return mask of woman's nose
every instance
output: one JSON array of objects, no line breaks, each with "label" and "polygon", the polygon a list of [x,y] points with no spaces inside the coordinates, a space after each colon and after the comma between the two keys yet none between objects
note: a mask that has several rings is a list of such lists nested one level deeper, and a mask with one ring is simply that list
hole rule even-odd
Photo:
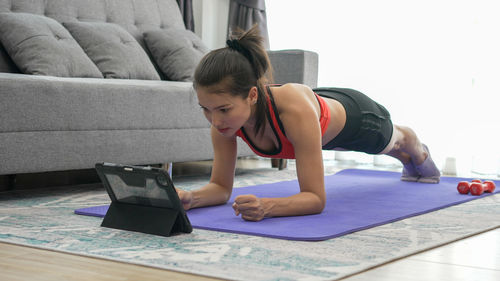
[{"label": "woman's nose", "polygon": [[218,127],[222,122],[221,118],[214,113],[213,113],[208,117],[210,122],[213,126]]}]

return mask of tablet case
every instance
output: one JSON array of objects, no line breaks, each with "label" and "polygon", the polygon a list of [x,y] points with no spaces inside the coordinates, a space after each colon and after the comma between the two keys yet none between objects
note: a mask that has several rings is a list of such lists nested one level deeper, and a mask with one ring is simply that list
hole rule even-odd
[{"label": "tablet case", "polygon": [[192,228],[188,218],[183,209],[172,182],[168,173],[161,169],[149,167],[127,166],[110,163],[97,163],[95,167],[98,174],[110,197],[112,202],[100,226],[163,236],[169,236],[176,233],[183,232],[188,233],[192,232]]}]

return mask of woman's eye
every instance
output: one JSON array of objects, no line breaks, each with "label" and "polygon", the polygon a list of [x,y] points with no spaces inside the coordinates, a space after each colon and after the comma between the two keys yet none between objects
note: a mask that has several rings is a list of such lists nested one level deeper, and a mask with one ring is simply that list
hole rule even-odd
[{"label": "woman's eye", "polygon": [[221,112],[225,113],[229,111],[229,108],[224,108],[220,109]]}]

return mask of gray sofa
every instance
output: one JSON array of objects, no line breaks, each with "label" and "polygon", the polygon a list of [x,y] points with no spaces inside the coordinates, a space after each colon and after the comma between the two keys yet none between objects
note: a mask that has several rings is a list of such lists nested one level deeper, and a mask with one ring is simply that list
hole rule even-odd
[{"label": "gray sofa", "polygon": [[[191,83],[161,80],[117,79],[62,77],[22,74],[0,44],[0,175],[83,169],[92,168],[96,162],[102,161],[129,164],[147,164],[207,160],[213,157],[209,134],[209,124],[201,112]],[[144,44],[143,32],[153,29],[185,29],[177,4],[175,0],[0,0],[0,13],[28,13],[42,15],[52,18],[59,22],[111,22],[119,25],[129,32],[146,51],[151,56]],[[316,87],[318,62],[317,53],[301,50],[269,51],[275,71],[275,83],[297,82]],[[239,156],[253,155],[248,147],[240,142]]]}]

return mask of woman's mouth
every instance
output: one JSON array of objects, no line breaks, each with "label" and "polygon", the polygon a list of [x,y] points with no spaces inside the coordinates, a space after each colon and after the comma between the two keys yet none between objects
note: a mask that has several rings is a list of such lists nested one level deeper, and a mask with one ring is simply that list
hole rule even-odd
[{"label": "woman's mouth", "polygon": [[221,133],[224,133],[228,131],[230,128],[228,127],[228,128],[219,129],[217,130]]},{"label": "woman's mouth", "polygon": [[217,128],[217,131],[219,131],[219,133],[224,133],[228,131],[229,131],[229,127],[227,128],[223,128],[221,129]]}]

